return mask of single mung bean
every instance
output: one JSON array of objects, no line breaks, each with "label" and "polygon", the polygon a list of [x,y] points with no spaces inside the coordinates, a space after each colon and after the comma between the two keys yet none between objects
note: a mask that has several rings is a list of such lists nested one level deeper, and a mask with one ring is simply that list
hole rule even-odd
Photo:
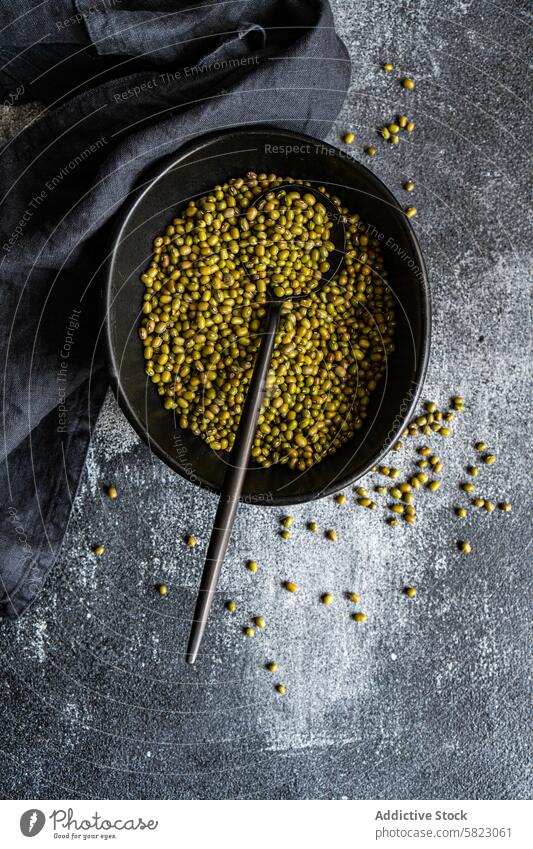
[{"label": "single mung bean", "polygon": [[404,590],[405,595],[410,598],[414,598],[416,596],[417,592],[417,591],[416,587],[411,586],[407,586]]},{"label": "single mung bean", "polygon": [[289,530],[285,529],[281,531],[280,532],[280,537],[284,539],[285,540],[289,540],[287,539],[291,538],[291,533]]},{"label": "single mung bean", "polygon": [[340,505],[344,504],[346,501],[346,495],[342,494],[338,494],[335,498],[335,501]]},{"label": "single mung bean", "polygon": [[495,509],[495,505],[492,501],[488,500],[485,500],[484,507],[484,508],[488,513],[492,513]]},{"label": "single mung bean", "polygon": [[286,581],[285,583],[284,581],[284,586],[287,591],[291,593],[296,593],[298,589],[298,588],[296,584],[290,581]]},{"label": "single mung bean", "polygon": [[281,695],[285,695],[286,693],[286,688],[284,684],[278,683],[275,687],[276,691]]},{"label": "single mung bean", "polygon": [[460,518],[465,518],[467,515],[467,511],[465,507],[456,507],[455,509],[456,515]]},{"label": "single mung bean", "polygon": [[104,553],[105,549],[103,545],[98,545],[93,548],[93,552],[96,556],[100,556]]},{"label": "single mung bean", "polygon": [[353,592],[349,592],[347,595],[348,599],[355,604],[358,604],[360,600],[360,597],[357,593]]},{"label": "single mung bean", "polygon": [[164,584],[160,584],[158,587],[158,591],[161,596],[163,596],[167,595],[168,591],[168,589],[166,585]]},{"label": "single mung bean", "polygon": [[474,446],[476,450],[482,452],[486,450],[487,449],[487,445],[486,443],[482,441],[477,441]]},{"label": "single mung bean", "polygon": [[318,529],[318,526],[316,522],[312,521],[307,523],[307,529],[312,532],[316,533]]},{"label": "single mung bean", "polygon": [[406,131],[410,133],[413,132],[415,125],[414,121],[409,121],[406,126]]},{"label": "single mung bean", "polygon": [[413,79],[411,78],[406,78],[402,79],[402,85],[405,89],[409,90],[413,90],[415,87],[415,83]]},{"label": "single mung bean", "polygon": [[367,156],[368,155],[372,157],[376,155],[376,149],[372,146],[368,147],[366,149]]},{"label": "single mung bean", "polygon": [[329,606],[332,604],[333,600],[333,595],[330,593],[324,593],[321,597],[321,601],[324,605]]},{"label": "single mung bean", "polygon": [[243,633],[248,637],[252,637],[255,635],[255,631],[252,627],[248,626],[243,628]]},{"label": "single mung bean", "polygon": [[247,568],[250,572],[254,573],[258,570],[258,566],[257,562],[253,560],[249,560],[247,563]]},{"label": "single mung bean", "polygon": [[344,142],[349,145],[351,145],[355,139],[355,137],[354,133],[350,132],[349,132],[344,135]]},{"label": "single mung bean", "polygon": [[254,618],[255,625],[260,629],[265,629],[266,627],[266,622],[265,618],[261,616],[258,616]]},{"label": "single mung bean", "polygon": [[469,482],[464,482],[466,483],[461,484],[461,488],[464,492],[468,493],[472,493],[475,489],[475,485]]},{"label": "single mung bean", "polygon": [[512,504],[508,502],[502,502],[497,506],[504,512],[510,512],[512,509]]},{"label": "single mung bean", "polygon": [[467,472],[472,476],[477,476],[479,471],[477,467],[473,466],[469,465],[471,466],[467,466]]},{"label": "single mung bean", "polygon": [[359,623],[363,623],[367,621],[368,617],[366,613],[361,612],[357,612],[357,613],[352,614],[352,617],[355,622]]},{"label": "single mung bean", "polygon": [[427,488],[432,492],[433,492],[437,491],[441,484],[441,481],[436,480],[432,480],[427,484]]},{"label": "single mung bean", "polygon": [[331,529],[326,531],[326,538],[327,538],[331,541],[336,541],[337,539],[337,534],[335,530]]},{"label": "single mung bean", "polygon": [[236,605],[234,601],[232,600],[227,600],[226,603],[226,608],[229,612],[233,614],[236,610]]},{"label": "single mung bean", "polygon": [[286,528],[288,528],[292,527],[294,520],[292,516],[285,516],[281,521],[282,526]]},{"label": "single mung bean", "polygon": [[117,490],[115,486],[109,486],[107,489],[107,493],[108,497],[112,499],[116,499],[118,495],[118,494]]},{"label": "single mung bean", "polygon": [[472,502],[473,506],[480,508],[484,506],[485,502],[485,499],[481,498],[474,498],[476,499],[472,499]]},{"label": "single mung bean", "polygon": [[493,454],[487,454],[482,457],[482,461],[487,465],[490,465],[496,462],[497,457]]},{"label": "single mung bean", "polygon": [[393,71],[394,67],[395,66],[391,63],[387,62],[382,65],[382,67],[385,72],[389,72]]},{"label": "single mung bean", "polygon": [[417,213],[417,208],[415,207],[407,207],[405,211],[405,215],[409,218],[410,218],[414,217]]},{"label": "single mung bean", "polygon": [[188,547],[194,547],[197,543],[197,542],[196,538],[192,535],[189,535],[185,536],[184,541]]},{"label": "single mung bean", "polygon": [[472,551],[471,546],[469,542],[467,541],[459,541],[458,546],[461,552],[468,554]]}]

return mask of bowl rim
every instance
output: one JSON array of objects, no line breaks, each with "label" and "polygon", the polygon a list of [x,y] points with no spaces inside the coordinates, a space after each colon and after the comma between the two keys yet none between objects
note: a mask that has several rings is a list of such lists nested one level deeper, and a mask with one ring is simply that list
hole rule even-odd
[{"label": "bowl rim", "polygon": [[362,163],[328,142],[300,132],[269,124],[255,124],[228,128],[203,134],[180,146],[177,151],[156,161],[143,173],[131,191],[133,196],[121,205],[110,231],[101,299],[103,315],[105,356],[112,390],[123,413],[136,432],[155,455],[174,471],[194,485],[218,495],[221,491],[208,481],[186,467],[151,439],[149,432],[140,422],[123,389],[111,339],[110,304],[115,259],[122,240],[122,236],[131,216],[157,182],[184,159],[212,144],[217,139],[237,134],[251,135],[278,132],[298,143],[309,143],[329,149],[331,155],[349,161],[351,167],[363,173],[375,186],[381,197],[392,207],[402,213],[401,221],[420,271],[420,286],[422,294],[421,341],[416,370],[411,382],[414,387],[409,403],[396,428],[391,429],[392,436],[354,473],[339,473],[323,488],[295,496],[268,494],[242,494],[240,501],[256,505],[278,507],[313,501],[336,493],[359,480],[386,456],[410,419],[421,393],[429,361],[432,311],[428,274],[418,239],[409,219],[404,215],[400,203],[379,177]]}]

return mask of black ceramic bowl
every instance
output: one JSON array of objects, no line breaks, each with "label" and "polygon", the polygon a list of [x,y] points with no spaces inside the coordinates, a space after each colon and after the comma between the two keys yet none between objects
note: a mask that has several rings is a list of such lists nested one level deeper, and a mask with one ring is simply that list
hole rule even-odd
[{"label": "black ceramic bowl", "polygon": [[255,503],[281,505],[307,501],[338,491],[367,472],[389,449],[405,425],[418,398],[427,365],[430,334],[430,303],[427,279],[421,252],[409,222],[392,194],[372,172],[337,149],[312,137],[274,127],[254,126],[204,136],[185,147],[171,161],[161,165],[154,178],[144,184],[121,215],[110,256],[105,297],[109,362],[119,404],[136,431],[165,463],[192,482],[214,491],[220,491],[228,455],[214,453],[200,438],[180,428],[173,414],[165,410],[155,389],[144,373],[143,349],[137,335],[143,291],[139,276],[149,260],[154,236],[164,230],[179,209],[190,200],[229,178],[254,170],[309,180],[317,186],[324,185],[369,225],[371,235],[381,241],[390,283],[396,298],[397,328],[394,353],[389,357],[386,374],[373,395],[364,427],[344,447],[303,473],[291,471],[285,466],[251,467],[247,474],[242,498]]}]

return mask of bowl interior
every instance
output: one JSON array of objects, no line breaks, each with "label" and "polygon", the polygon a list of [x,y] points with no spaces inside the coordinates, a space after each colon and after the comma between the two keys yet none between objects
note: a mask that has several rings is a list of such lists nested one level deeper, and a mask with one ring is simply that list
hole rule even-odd
[{"label": "bowl interior", "polygon": [[221,486],[227,462],[227,454],[216,455],[200,438],[180,428],[173,413],[165,410],[153,385],[144,373],[143,349],[137,335],[143,291],[139,276],[150,259],[152,242],[187,201],[210,190],[217,183],[253,170],[308,180],[333,192],[370,227],[369,234],[380,240],[396,303],[397,325],[394,353],[389,357],[385,377],[374,392],[364,426],[349,442],[304,473],[291,471],[285,466],[249,467],[242,499],[260,503],[279,505],[309,500],[338,490],[365,473],[386,452],[399,435],[416,402],[425,372],[429,343],[429,293],[422,257],[408,220],[389,191],[369,170],[328,144],[304,135],[270,127],[255,127],[206,136],[186,147],[139,191],[120,221],[110,259],[105,302],[110,367],[119,403],[136,430],[168,465],[195,483],[217,491]]}]

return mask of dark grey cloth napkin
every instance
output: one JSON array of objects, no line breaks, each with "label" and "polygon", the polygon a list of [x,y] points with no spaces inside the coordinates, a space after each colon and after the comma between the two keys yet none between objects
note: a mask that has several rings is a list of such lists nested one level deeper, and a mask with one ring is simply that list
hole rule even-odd
[{"label": "dark grey cloth napkin", "polygon": [[40,591],[63,539],[94,423],[106,389],[105,367],[98,343],[98,291],[109,223],[147,167],[199,134],[235,125],[267,122],[324,137],[340,110],[349,83],[350,65],[345,48],[335,33],[331,11],[325,0],[225,0],[182,2],[178,0],[92,0],[36,2],[3,0],[0,12],[0,100],[8,106],[30,100],[43,103],[42,116],[26,130],[12,138],[1,152],[0,182],[2,234],[0,238],[2,404],[0,554],[0,616],[18,617]]}]

